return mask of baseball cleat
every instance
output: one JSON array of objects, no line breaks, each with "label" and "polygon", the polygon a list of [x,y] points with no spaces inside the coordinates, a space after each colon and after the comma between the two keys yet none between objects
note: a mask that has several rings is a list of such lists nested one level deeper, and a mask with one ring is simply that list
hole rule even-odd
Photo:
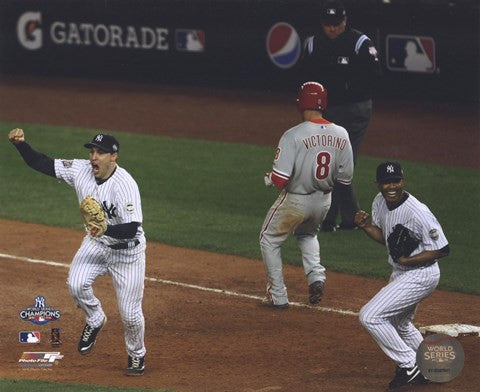
[{"label": "baseball cleat", "polygon": [[430,381],[423,376],[420,371],[420,370],[416,364],[413,368],[403,368],[397,367],[395,376],[388,386],[388,391],[393,391],[403,387],[415,385],[424,385],[429,383]]},{"label": "baseball cleat", "polygon": [[144,357],[136,357],[128,356],[128,366],[126,370],[126,375],[131,376],[140,376],[144,374],[145,366],[145,364]]},{"label": "baseball cleat", "polygon": [[283,304],[274,304],[273,300],[268,296],[267,296],[262,299],[262,305],[266,307],[277,309],[287,309],[289,306],[288,302]]},{"label": "baseball cleat", "polygon": [[80,354],[85,355],[91,352],[96,342],[96,337],[98,333],[105,325],[107,321],[106,315],[100,327],[94,328],[87,324],[85,324],[78,346],[78,350]]},{"label": "baseball cleat", "polygon": [[319,303],[321,300],[323,296],[324,284],[324,282],[320,281],[316,281],[309,285],[309,300],[310,304],[314,305]]}]

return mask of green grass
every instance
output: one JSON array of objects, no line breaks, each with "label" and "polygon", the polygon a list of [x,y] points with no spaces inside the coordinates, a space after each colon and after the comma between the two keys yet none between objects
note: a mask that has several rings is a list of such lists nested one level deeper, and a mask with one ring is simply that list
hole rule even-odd
[{"label": "green grass", "polygon": [[[120,165],[128,170],[138,182],[142,196],[145,229],[148,240],[184,247],[196,248],[260,259],[258,236],[265,215],[279,192],[263,185],[263,173],[271,168],[274,148],[228,143],[197,141],[115,132],[121,142]],[[96,133],[92,130],[24,124],[1,123],[3,138],[0,147],[0,217],[65,227],[82,228],[76,196],[70,187],[35,171],[26,166],[16,150],[8,141],[6,135],[11,128],[18,126],[25,128],[27,140],[33,147],[49,156],[59,158],[87,158],[88,152],[82,145]],[[480,214],[480,183],[478,170],[402,161],[406,175],[406,189],[427,204],[442,224],[451,246],[451,255],[441,261],[442,275],[440,288],[468,293],[480,294],[478,282],[480,277],[480,247],[477,239]],[[384,248],[366,237],[362,231],[319,233],[322,260],[328,269],[377,278],[387,278],[390,272]],[[384,159],[361,156],[359,160],[354,181],[361,208],[369,211],[373,197],[378,192],[373,182],[375,167]],[[300,265],[300,255],[294,239],[289,239],[282,250],[285,262]]]},{"label": "green grass", "polygon": [[126,388],[106,387],[90,385],[70,384],[63,384],[51,382],[34,380],[24,380],[4,379],[0,379],[0,391],[9,392],[23,392],[27,391],[44,392],[52,392],[56,391],[67,392],[168,392],[168,390],[136,388]]}]

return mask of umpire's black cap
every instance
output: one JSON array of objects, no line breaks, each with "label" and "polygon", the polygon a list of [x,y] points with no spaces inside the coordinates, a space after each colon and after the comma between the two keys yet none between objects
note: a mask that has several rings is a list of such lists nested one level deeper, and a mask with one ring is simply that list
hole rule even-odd
[{"label": "umpire's black cap", "polygon": [[328,25],[336,25],[340,23],[346,16],[346,11],[344,6],[342,2],[338,0],[325,0],[322,5],[321,12],[321,23]]},{"label": "umpire's black cap", "polygon": [[376,174],[376,178],[377,182],[385,182],[389,180],[398,180],[404,178],[403,170],[399,162],[388,161],[381,164],[377,167]]},{"label": "umpire's black cap", "polygon": [[89,148],[96,147],[103,151],[110,153],[115,153],[119,151],[119,143],[115,137],[109,134],[103,133],[99,133],[93,137],[92,142],[84,144],[84,147]]}]

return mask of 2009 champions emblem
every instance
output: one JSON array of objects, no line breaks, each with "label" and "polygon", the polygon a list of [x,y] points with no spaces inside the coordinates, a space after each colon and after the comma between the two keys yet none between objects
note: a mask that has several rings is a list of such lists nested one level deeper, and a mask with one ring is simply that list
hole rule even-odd
[{"label": "2009 champions emblem", "polygon": [[57,320],[62,316],[60,310],[56,309],[52,306],[46,306],[45,297],[41,296],[37,296],[33,307],[28,307],[20,311],[19,315],[20,319],[25,321],[29,321],[37,325],[43,325],[49,322]]}]

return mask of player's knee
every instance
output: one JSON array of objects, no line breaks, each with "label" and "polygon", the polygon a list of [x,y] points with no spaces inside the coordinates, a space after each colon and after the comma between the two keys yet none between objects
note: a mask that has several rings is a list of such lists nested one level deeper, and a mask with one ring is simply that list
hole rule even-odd
[{"label": "player's knee", "polygon": [[260,236],[260,238],[259,243],[262,250],[272,249],[272,244],[268,236],[264,234]]},{"label": "player's knee", "polygon": [[122,314],[122,321],[127,328],[136,327],[142,324],[142,315],[140,314],[129,313],[127,314]]},{"label": "player's knee", "polygon": [[367,329],[369,329],[373,324],[373,319],[374,319],[366,306],[364,306],[360,311],[359,316],[359,320],[363,327]]},{"label": "player's knee", "polygon": [[78,298],[82,297],[83,293],[89,287],[87,287],[82,283],[78,281],[70,279],[67,280],[67,285],[70,292],[73,298]]}]

